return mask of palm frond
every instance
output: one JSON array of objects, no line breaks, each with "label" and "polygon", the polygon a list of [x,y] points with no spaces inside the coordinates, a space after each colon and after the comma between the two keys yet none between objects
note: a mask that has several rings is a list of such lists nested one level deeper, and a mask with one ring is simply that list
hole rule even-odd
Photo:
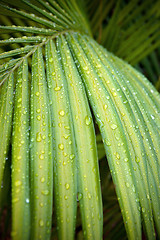
[{"label": "palm frond", "polygon": [[[120,0],[118,1],[110,1],[106,3],[105,1],[101,1],[101,4],[95,3],[95,12],[92,16],[91,21],[91,27],[96,38],[108,50],[114,53],[118,56],[129,62],[130,64],[134,65],[148,55],[155,49],[159,48],[159,1],[153,2],[149,0],[144,2],[138,1],[129,1],[128,3],[124,3],[124,2]],[[96,35],[98,30],[99,28],[99,35]]]}]

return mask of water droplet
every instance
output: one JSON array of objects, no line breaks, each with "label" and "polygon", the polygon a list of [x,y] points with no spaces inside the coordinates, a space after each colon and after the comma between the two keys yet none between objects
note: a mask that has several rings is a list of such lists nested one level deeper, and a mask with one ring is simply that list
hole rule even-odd
[{"label": "water droplet", "polygon": [[39,114],[37,117],[37,120],[41,121],[39,120],[41,120],[41,116]]},{"label": "water droplet", "polygon": [[90,193],[88,191],[88,195],[87,193],[88,197],[88,199],[91,199],[92,197]]},{"label": "water droplet", "polygon": [[130,186],[128,182],[124,183],[127,185],[125,186],[129,188],[129,186]]},{"label": "water droplet", "polygon": [[83,194],[78,192],[77,197],[78,202],[79,201],[83,198]]},{"label": "water droplet", "polygon": [[71,187],[70,186],[67,182],[65,185],[66,190],[67,190]]},{"label": "water droplet", "polygon": [[65,134],[62,136],[66,139],[70,138],[69,137],[69,135]]},{"label": "water droplet", "polygon": [[69,130],[71,128],[68,126],[64,126],[65,129]]},{"label": "water droplet", "polygon": [[142,207],[142,212],[145,213],[145,211],[146,211],[144,207]]},{"label": "water droplet", "polygon": [[29,203],[30,201],[30,199],[28,198],[26,198],[26,203]]},{"label": "water droplet", "polygon": [[44,195],[48,195],[49,194],[49,190],[44,190],[40,192]]},{"label": "water droplet", "polygon": [[45,178],[43,177],[42,176],[40,180],[42,184],[43,183],[45,182]]},{"label": "water droplet", "polygon": [[36,112],[39,113],[41,112],[41,109],[37,109]]},{"label": "water droplet", "polygon": [[40,154],[39,157],[42,161],[44,159],[44,155],[42,154]]},{"label": "water droplet", "polygon": [[65,114],[64,110],[60,110],[59,113],[60,116],[64,116]]},{"label": "water droplet", "polygon": [[105,140],[105,143],[107,146],[111,146],[111,143],[107,140]]},{"label": "water droplet", "polygon": [[67,164],[64,160],[63,162],[63,166],[65,166]]},{"label": "water droplet", "polygon": [[61,129],[62,126],[62,123],[58,123],[58,125]]},{"label": "water droplet", "polygon": [[64,148],[64,144],[63,143],[59,143],[61,144],[58,144],[58,148],[61,150],[65,149]]},{"label": "water droplet", "polygon": [[19,201],[19,198],[13,198],[12,201],[12,203],[15,203]]},{"label": "water droplet", "polygon": [[124,158],[124,161],[127,162],[130,160],[128,158]]},{"label": "water droplet", "polygon": [[18,101],[19,104],[22,100],[22,98],[19,98]]},{"label": "water droplet", "polygon": [[62,87],[58,87],[60,86],[54,88],[55,91],[60,91]]},{"label": "water droplet", "polygon": [[116,157],[119,161],[120,157],[119,153],[116,153]]},{"label": "water droplet", "polygon": [[[45,134],[44,136],[43,134],[42,139],[45,140],[46,138]],[[43,129],[44,131],[46,130],[44,129]]]},{"label": "water droplet", "polygon": [[42,140],[41,133],[37,133],[36,137],[36,141],[38,142],[42,142],[40,141]]},{"label": "water droplet", "polygon": [[140,159],[137,155],[135,158],[136,163],[139,163],[140,161]]},{"label": "water droplet", "polygon": [[91,123],[92,122],[91,117],[87,116],[85,118],[85,122],[88,127]]},{"label": "water droplet", "polygon": [[109,107],[106,105],[107,104],[103,105],[103,109],[105,110]]},{"label": "water droplet", "polygon": [[49,61],[50,63],[53,62],[53,58],[49,58]]},{"label": "water droplet", "polygon": [[88,226],[89,229],[91,225],[90,224],[86,225]]},{"label": "water droplet", "polygon": [[88,66],[87,65],[83,67],[84,70],[88,70]]},{"label": "water droplet", "polygon": [[16,181],[15,182],[15,186],[17,187],[23,184],[22,183],[22,182],[18,180]]},{"label": "water droplet", "polygon": [[71,160],[75,158],[75,155],[73,154],[71,154],[70,157]]},{"label": "water droplet", "polygon": [[21,106],[23,105],[19,104],[18,103],[17,108],[21,108]]},{"label": "water droplet", "polygon": [[41,93],[37,92],[35,94],[37,97],[41,95],[39,94]]},{"label": "water droplet", "polygon": [[44,224],[43,220],[40,219],[39,222],[39,226],[42,227],[44,226]]},{"label": "water droplet", "polygon": [[133,192],[137,191],[135,190],[135,186],[132,187]]},{"label": "water droplet", "polygon": [[67,194],[66,196],[65,194],[64,199],[67,200],[68,198]]},{"label": "water droplet", "polygon": [[111,125],[111,129],[115,130],[117,127],[117,125],[113,124]]}]

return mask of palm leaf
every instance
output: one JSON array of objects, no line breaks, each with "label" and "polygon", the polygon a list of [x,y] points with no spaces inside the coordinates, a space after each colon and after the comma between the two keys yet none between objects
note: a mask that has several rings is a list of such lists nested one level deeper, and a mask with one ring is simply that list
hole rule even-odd
[{"label": "palm leaf", "polygon": [[[141,239],[143,228],[148,239],[154,239],[156,234],[160,237],[159,227],[160,223],[160,192],[159,188],[160,180],[160,154],[159,150],[160,136],[160,95],[147,79],[128,64],[106,50],[92,39],[92,35],[111,51],[122,57],[134,65],[145,57],[159,46],[159,10],[149,1],[140,4],[137,10],[135,1],[125,4],[121,1],[115,2],[111,1],[98,21],[104,2],[101,3],[95,15],[97,5],[96,1],[79,2],[75,0],[69,1],[28,1],[24,0],[14,2],[6,0],[0,4],[1,14],[15,16],[12,21],[6,16],[1,18],[3,23],[0,27],[2,35],[0,57],[2,64],[0,68],[0,103],[1,115],[0,122],[3,149],[0,161],[0,183],[4,175],[5,159],[9,153],[9,145],[12,133],[12,215],[12,239],[29,238],[35,239],[40,238],[50,239],[51,235],[52,215],[52,202],[54,198],[54,214],[56,218],[57,233],[58,239],[74,239],[76,226],[77,204],[78,200],[78,217],[80,212],[84,239],[101,239],[103,223],[102,209],[102,196],[104,199],[104,228],[104,236],[120,238],[125,234],[119,230],[123,225],[121,221],[121,213],[123,218],[125,228],[129,239]],[[97,140],[99,159],[106,155],[113,181],[111,190],[108,184],[102,185],[103,195],[101,196],[100,181],[94,121],[98,124],[101,136]],[[114,213],[117,217],[112,221],[118,225],[114,228],[115,234],[108,233],[106,229],[111,229],[112,223],[111,217]],[[19,143],[30,132],[30,145],[25,138],[26,148],[21,147]],[[18,173],[18,151],[25,156],[20,161],[22,168]],[[105,199],[104,189],[107,189],[107,194],[115,199],[113,203]],[[107,25],[103,26],[106,16],[111,16]],[[13,105],[15,82],[16,86],[15,102]],[[27,109],[27,115],[23,114],[23,108]],[[13,131],[11,122],[14,112]],[[113,6],[116,6],[113,15],[111,13]],[[97,28],[102,32],[97,36]],[[21,186],[22,182],[23,191],[18,191]],[[9,25],[13,20],[14,26]],[[28,125],[23,126],[24,120]],[[120,40],[119,33],[123,33]],[[114,185],[117,196],[115,198]],[[21,199],[20,203],[14,199]],[[77,236],[81,237],[81,230]],[[157,61],[154,62],[157,70]],[[19,135],[19,131],[24,134]],[[142,27],[138,28],[140,23]],[[28,169],[30,165],[30,174]],[[30,179],[28,183],[28,174]]]}]

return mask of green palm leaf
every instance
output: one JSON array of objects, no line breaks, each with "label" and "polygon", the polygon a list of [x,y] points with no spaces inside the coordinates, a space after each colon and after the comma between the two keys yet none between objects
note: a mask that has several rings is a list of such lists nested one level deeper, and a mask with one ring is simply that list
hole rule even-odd
[{"label": "green palm leaf", "polygon": [[[124,234],[122,226],[121,215],[129,239],[141,239],[143,228],[148,239],[154,239],[160,237],[160,152],[159,148],[160,140],[160,95],[147,79],[131,66],[105,49],[92,39],[92,35],[112,52],[126,60],[133,65],[138,63],[148,55],[154,59],[154,65],[157,70],[158,62],[153,52],[160,45],[159,38],[159,18],[158,1],[154,4],[149,0],[136,7],[138,1],[131,1],[126,4],[122,1],[101,2],[99,6],[96,1],[50,1],[46,2],[42,0],[34,1],[21,0],[13,2],[9,0],[5,0],[0,3],[0,12],[7,16],[1,16],[0,62],[0,113],[1,145],[2,153],[0,157],[0,182],[6,185],[6,173],[10,175],[6,162],[7,156],[11,155],[12,181],[12,239],[55,239],[55,230],[51,236],[51,227],[55,228],[55,216],[58,239],[73,239],[77,237],[81,238],[81,232],[76,233],[76,216],[81,215],[81,221],[77,221],[79,227],[82,223],[83,239],[102,239],[103,233],[102,229],[104,220],[104,237],[121,238]],[[100,179],[98,157],[103,163],[105,153],[109,166],[107,176],[112,176],[113,183],[105,179],[100,186]],[[117,223],[113,234],[107,230],[112,228],[113,223]],[[143,61],[145,66],[149,65],[147,58]],[[4,192],[0,189],[1,199]],[[108,200],[108,196],[115,201]],[[104,205],[102,210],[102,196]],[[114,186],[117,197],[115,197]]]}]

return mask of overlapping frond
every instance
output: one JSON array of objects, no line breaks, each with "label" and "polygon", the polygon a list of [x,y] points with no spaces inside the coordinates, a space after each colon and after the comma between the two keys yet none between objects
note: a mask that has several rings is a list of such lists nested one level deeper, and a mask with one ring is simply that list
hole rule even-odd
[{"label": "overlapping frond", "polygon": [[[130,64],[134,65],[140,61],[145,57],[150,54],[153,50],[158,48],[160,44],[160,38],[159,40],[160,33],[159,28],[160,30],[160,15],[159,8],[160,10],[160,5],[159,1],[145,1],[133,0],[126,3],[122,0],[117,1],[111,0],[113,1],[93,1],[88,3],[87,8],[89,13],[92,13],[90,17],[91,28],[93,32],[94,37],[105,47],[110,51],[114,53],[118,56],[129,62]],[[89,12],[91,7],[93,12]]]}]

